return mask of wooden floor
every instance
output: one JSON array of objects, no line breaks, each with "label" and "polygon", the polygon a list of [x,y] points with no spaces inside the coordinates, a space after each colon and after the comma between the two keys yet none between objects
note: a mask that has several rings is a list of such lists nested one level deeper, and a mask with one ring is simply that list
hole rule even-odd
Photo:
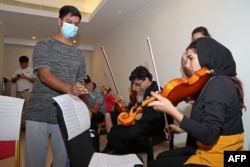
[{"label": "wooden floor", "polygon": [[[25,138],[25,134],[24,130],[21,134],[20,141],[20,167],[24,167],[24,144]],[[164,142],[160,144],[155,146],[154,149],[154,155],[157,156],[158,154],[159,153],[165,150],[168,150],[168,143],[166,142]],[[8,159],[0,160],[0,167],[14,167],[14,158],[6,158]],[[49,147],[47,155],[47,158],[46,167],[50,167],[52,160],[53,159],[50,144]],[[100,136],[100,150],[101,150],[105,147],[107,140],[106,141],[106,136],[105,134]],[[147,163],[146,165],[147,159],[147,155],[143,153],[139,155],[143,158],[144,163],[144,167],[147,167]]]}]

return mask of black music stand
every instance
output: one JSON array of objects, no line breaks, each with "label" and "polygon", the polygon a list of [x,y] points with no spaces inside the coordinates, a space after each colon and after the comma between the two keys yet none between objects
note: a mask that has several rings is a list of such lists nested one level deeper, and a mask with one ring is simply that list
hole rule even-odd
[{"label": "black music stand", "polygon": [[90,163],[91,158],[95,151],[95,149],[89,130],[87,130],[70,140],[68,140],[68,135],[66,126],[63,118],[63,114],[62,111],[58,105],[56,103],[58,114],[58,120],[59,126],[61,130],[62,135],[64,139],[68,155],[70,163],[70,167],[88,167],[89,161]]}]

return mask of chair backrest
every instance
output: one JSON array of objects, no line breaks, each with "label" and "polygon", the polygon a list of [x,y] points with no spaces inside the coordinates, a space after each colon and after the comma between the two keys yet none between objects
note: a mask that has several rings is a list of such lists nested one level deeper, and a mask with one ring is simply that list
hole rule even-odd
[{"label": "chair backrest", "polygon": [[16,97],[5,96],[1,96],[0,94],[0,130],[1,134],[0,139],[0,160],[5,159],[10,157],[14,157],[14,159],[15,167],[19,167],[20,165],[20,148],[19,143],[21,116],[24,100],[25,99],[14,98]]},{"label": "chair backrest", "polygon": [[15,165],[13,166],[18,167],[20,167],[20,149],[19,140],[15,141],[0,141],[0,160],[6,159],[7,158],[14,157],[14,161]]},{"label": "chair backrest", "polygon": [[15,141],[0,141],[0,151],[1,149],[0,154],[0,160],[11,157],[15,155]]},{"label": "chair backrest", "polygon": [[65,142],[66,147],[70,162],[70,167],[83,167],[88,166],[89,163],[95,151],[95,149],[89,130],[86,131],[82,133],[70,140],[66,140],[68,139],[68,135],[65,123],[63,118],[63,114],[62,111],[59,106],[57,106],[58,112],[58,121],[61,131],[63,137]]}]

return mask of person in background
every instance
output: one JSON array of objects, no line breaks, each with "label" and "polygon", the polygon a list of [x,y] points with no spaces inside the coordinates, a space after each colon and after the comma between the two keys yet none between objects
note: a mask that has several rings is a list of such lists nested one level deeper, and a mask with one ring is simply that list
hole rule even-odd
[{"label": "person in background", "polygon": [[196,27],[192,32],[192,36],[191,34],[192,38],[191,41],[193,41],[201,37],[206,37],[211,38],[211,36],[206,27],[202,26],[198,26],[200,27]]},{"label": "person in background", "polygon": [[101,122],[104,122],[105,118],[105,109],[104,96],[104,92],[95,84],[97,83],[92,82],[90,77],[87,74],[87,79],[84,80],[87,88],[92,91],[94,96],[90,96],[92,95],[88,94],[88,99],[87,97],[88,102],[87,106],[88,106],[90,112],[91,118],[91,127],[89,127],[93,130],[97,130],[98,126],[96,125]]},{"label": "person in background", "polygon": [[33,68],[29,66],[29,58],[26,56],[24,55],[19,57],[19,62],[20,68],[16,69],[13,76],[12,75],[11,81],[12,83],[16,83],[16,97],[20,98],[25,99],[22,113],[21,126],[22,129],[25,129],[25,124],[24,115],[26,108],[28,100],[29,101],[33,87],[33,84],[36,77],[34,73],[33,72]]},{"label": "person in background", "polygon": [[119,122],[117,118],[121,111],[120,111],[115,107],[121,107],[121,105],[125,107],[122,109],[124,109],[128,112],[133,107],[139,106],[142,103],[144,95],[144,90],[142,90],[139,86],[138,90],[134,90],[133,87],[134,84],[132,82],[131,86],[130,97],[130,102],[127,102],[123,96],[118,96],[117,99],[118,103],[119,101],[119,105],[115,104],[116,103],[114,100],[114,106],[112,111],[108,112],[105,114],[105,118],[106,132],[109,133],[111,128],[115,125],[119,124]]},{"label": "person in background", "polygon": [[[158,134],[162,133],[164,129],[165,123],[164,115],[160,112],[156,112],[152,107],[143,107],[143,112],[139,113],[135,116],[135,124],[131,125],[125,125],[118,123],[117,125],[113,125],[107,135],[108,142],[105,148],[102,152],[106,152],[108,153],[114,151],[115,153],[122,154],[131,153],[136,151],[134,146],[134,142],[140,137],[147,135],[154,134]],[[152,80],[152,75],[145,66],[138,66],[130,73],[129,79],[133,84],[139,88],[144,91],[143,100],[150,96],[150,92],[159,90],[156,82]]]},{"label": "person in background", "polygon": [[[211,38],[211,36],[208,31],[206,27],[202,26],[198,26],[200,27],[196,27],[192,32],[191,37],[191,41],[193,41],[201,37],[204,37]],[[185,53],[187,52],[184,52],[183,56],[182,54],[181,65],[184,73],[188,78],[192,76],[192,72],[187,68],[186,69],[187,55]]]},{"label": "person in background", "polygon": [[108,112],[112,112],[114,108],[115,97],[111,94],[111,88],[109,88],[105,85],[103,84],[100,86],[103,91],[104,91],[105,111]]},{"label": "person in background", "polygon": [[25,167],[42,167],[46,166],[46,159],[48,148],[49,138],[51,142],[53,157],[53,167],[64,167],[69,166],[69,161],[63,137],[58,123],[57,110],[55,102],[52,98],[64,94],[70,94],[81,97],[81,98],[86,100],[88,92],[86,88],[78,82],[86,78],[86,67],[84,58],[81,50],[73,45],[73,39],[77,33],[78,27],[81,20],[81,14],[77,7],[66,5],[59,9],[59,17],[57,20],[59,30],[54,36],[37,42],[33,54],[33,65],[34,71],[37,75],[34,85],[32,94],[28,104],[25,116],[26,121],[25,146]]},{"label": "person in background", "polygon": [[139,88],[137,91],[136,100],[137,104],[135,105],[139,105],[138,106],[142,104],[140,103],[142,103],[144,99],[143,100],[145,90],[144,92],[144,90]]},{"label": "person in background", "polygon": [[149,164],[149,167],[157,167],[174,166],[178,167],[185,166],[204,166],[221,167],[224,163],[224,151],[238,151],[243,150],[244,142],[244,131],[242,119],[242,110],[245,109],[244,100],[244,94],[241,81],[237,78],[236,65],[230,50],[215,40],[211,38],[202,37],[192,42],[186,49],[187,59],[186,66],[191,70],[193,74],[204,67],[213,70],[211,79],[204,85],[198,98],[193,105],[190,118],[186,116],[175,107],[168,99],[163,97],[156,93],[152,92],[152,95],[159,100],[152,102],[147,105],[157,110],[170,114],[179,124],[179,126],[172,127],[171,131],[177,133],[186,132],[188,135],[185,147],[163,152],[158,155],[156,159]]}]

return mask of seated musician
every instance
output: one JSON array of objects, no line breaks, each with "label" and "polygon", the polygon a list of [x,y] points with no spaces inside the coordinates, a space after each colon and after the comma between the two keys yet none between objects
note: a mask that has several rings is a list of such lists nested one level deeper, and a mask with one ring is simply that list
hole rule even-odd
[{"label": "seated musician", "polygon": [[[125,111],[129,112],[129,110],[133,107],[139,106],[142,102],[143,100],[144,90],[140,89],[140,87],[139,86],[138,90],[133,90],[133,84],[131,81],[130,103],[129,101],[129,104],[122,96],[118,96],[116,100],[115,98],[113,102],[112,110],[106,110],[105,118],[106,132],[109,133],[111,128],[113,125],[117,125],[119,123],[118,119],[118,115],[122,112],[122,109],[125,109]],[[120,106],[121,104],[122,106],[122,107]],[[118,101],[118,105],[117,103]],[[107,108],[107,105],[106,106]]]},{"label": "seated musician", "polygon": [[[112,151],[119,154],[124,154],[128,153],[135,152],[135,149],[133,145],[133,141],[134,141],[140,137],[146,136],[146,135],[162,133],[163,129],[164,129],[165,123],[164,115],[160,112],[156,112],[152,107],[143,107],[143,111],[137,114],[135,118],[135,124],[131,125],[115,124],[118,115],[116,111],[110,113],[111,119],[113,119],[112,123],[114,123],[108,131],[107,134],[107,138],[108,142],[105,148],[102,152],[108,153]],[[148,70],[148,69],[142,66],[137,66],[131,73],[129,79],[134,85],[138,87],[144,92],[143,96],[143,100],[150,96],[150,91],[158,91],[158,86],[156,82],[152,80],[152,74]],[[112,114],[116,115],[114,119],[113,116]]]},{"label": "seated musician", "polygon": [[104,97],[104,93],[100,88],[100,87],[95,84],[95,83],[91,81],[90,77],[87,74],[87,79],[84,79],[85,83],[87,86],[89,90],[93,91],[93,92],[95,95],[95,97],[93,97],[89,94],[88,93],[87,101],[88,101],[87,105],[89,109],[91,117],[91,126],[90,128],[94,130],[97,130],[98,127],[97,124],[104,121],[105,119],[105,110]]},{"label": "seated musician", "polygon": [[[202,26],[198,26],[200,27],[197,27],[192,31],[191,36],[191,41],[194,41],[198,39],[199,38],[204,37],[211,38],[211,36],[206,27]],[[182,56],[181,61],[182,69],[184,73],[186,76],[186,77],[190,78],[188,77],[192,77],[192,71],[187,67],[186,66],[187,60],[188,58],[186,52],[184,52]]]},{"label": "seated musician", "polygon": [[202,37],[192,42],[186,49],[187,55],[187,60],[186,67],[191,70],[193,75],[202,68],[206,67],[213,70],[213,76],[203,87],[199,95],[192,108],[191,114],[189,118],[184,115],[166,98],[154,93],[151,94],[158,99],[158,100],[148,104],[158,110],[170,114],[180,125],[169,128],[172,132],[180,133],[185,131],[188,135],[185,147],[163,152],[158,155],[156,159],[148,164],[149,167],[157,167],[174,166],[178,167],[187,166],[207,166],[218,167],[223,166],[224,160],[224,151],[238,151],[243,150],[244,142],[244,129],[242,119],[242,110],[245,109],[244,100],[244,93],[241,82],[237,77],[236,64],[230,50],[212,38],[208,38]]},{"label": "seated musician", "polygon": [[105,110],[106,112],[110,112],[113,111],[114,105],[115,100],[116,100],[114,96],[113,96],[111,92],[111,88],[109,88],[105,85],[103,83],[100,87],[104,92],[105,106]]}]

